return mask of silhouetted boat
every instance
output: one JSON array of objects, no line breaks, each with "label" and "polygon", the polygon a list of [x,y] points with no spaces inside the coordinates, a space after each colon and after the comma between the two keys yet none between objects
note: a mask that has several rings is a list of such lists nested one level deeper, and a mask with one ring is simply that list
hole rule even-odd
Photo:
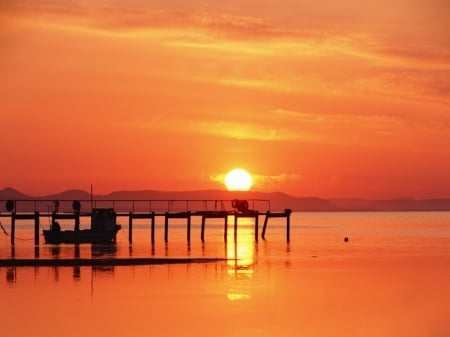
[{"label": "silhouetted boat", "polygon": [[45,243],[51,244],[70,243],[115,243],[117,233],[122,227],[116,223],[116,214],[113,208],[93,208],[91,215],[91,229],[84,229],[82,230],[76,225],[74,230],[61,230],[59,223],[55,221],[52,224],[51,228],[48,230],[43,230],[45,241]]}]

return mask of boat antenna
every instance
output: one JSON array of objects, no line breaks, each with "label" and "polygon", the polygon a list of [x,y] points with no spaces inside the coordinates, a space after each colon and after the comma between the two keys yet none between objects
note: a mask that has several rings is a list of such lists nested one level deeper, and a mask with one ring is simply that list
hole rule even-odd
[{"label": "boat antenna", "polygon": [[91,193],[90,192],[91,196],[91,209],[93,209],[93,186],[91,183],[90,187],[91,187],[90,191]]}]

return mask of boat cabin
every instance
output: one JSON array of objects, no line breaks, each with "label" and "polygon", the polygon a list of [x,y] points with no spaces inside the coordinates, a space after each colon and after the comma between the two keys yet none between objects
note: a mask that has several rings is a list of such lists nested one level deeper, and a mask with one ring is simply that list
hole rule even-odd
[{"label": "boat cabin", "polygon": [[91,215],[91,230],[96,231],[116,231],[116,213],[113,208],[93,208]]}]

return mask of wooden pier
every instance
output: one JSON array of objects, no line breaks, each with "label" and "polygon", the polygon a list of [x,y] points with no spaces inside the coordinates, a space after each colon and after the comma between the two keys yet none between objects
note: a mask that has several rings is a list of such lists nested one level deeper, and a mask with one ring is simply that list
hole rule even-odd
[{"label": "wooden pier", "polygon": [[[254,225],[254,237],[257,242],[259,238],[259,217],[264,215],[264,224],[262,230],[261,238],[265,239],[269,218],[286,218],[286,241],[290,242],[290,221],[291,209],[286,209],[282,212],[273,212],[269,209],[265,211],[261,211],[253,209],[248,209],[249,201],[253,205],[257,202],[267,202],[270,209],[270,200],[237,200],[232,200],[163,200],[101,200],[102,204],[109,203],[116,207],[122,202],[132,206],[133,211],[116,211],[116,217],[128,217],[128,240],[131,245],[133,241],[133,219],[148,219],[150,223],[150,242],[155,245],[155,226],[157,218],[164,218],[164,242],[169,242],[169,223],[171,219],[186,219],[186,239],[189,244],[191,240],[191,224],[194,217],[201,218],[201,227],[200,240],[205,243],[206,219],[223,219],[224,229],[224,242],[228,240],[228,223],[231,216],[234,220],[234,241],[238,236],[238,219],[247,218],[253,219]],[[45,202],[41,200],[9,200],[7,201],[0,201],[0,205],[5,205],[6,212],[0,212],[0,224],[4,230],[1,219],[10,218],[11,246],[15,246],[15,236],[16,224],[18,220],[34,220],[34,244],[39,246],[40,226],[40,217],[50,217],[52,224],[61,219],[74,221],[74,230],[80,229],[80,219],[90,217],[93,213],[80,211],[81,203],[89,205],[93,208],[98,207],[99,201],[95,202],[91,200],[79,201],[66,200],[58,201],[46,201],[57,205],[50,211],[41,211],[37,204]],[[137,203],[155,204],[156,202],[165,203],[169,206],[176,202],[185,204],[202,203],[206,205],[213,203],[215,205],[214,210],[205,209],[201,210],[169,211],[140,210],[135,207]],[[70,202],[73,206],[72,211],[64,210],[60,212],[60,204]],[[21,203],[27,203],[33,205],[34,210],[24,207],[18,212],[17,205]],[[221,209],[216,209],[219,204]],[[232,206],[227,208],[228,204]]]},{"label": "wooden pier", "polygon": [[287,242],[290,242],[290,215],[293,211],[290,209],[285,209],[284,212],[275,213],[268,211],[267,211],[265,215],[265,219],[262,232],[262,238],[265,239],[265,233],[267,228],[268,220],[271,218],[286,218],[286,238]]}]

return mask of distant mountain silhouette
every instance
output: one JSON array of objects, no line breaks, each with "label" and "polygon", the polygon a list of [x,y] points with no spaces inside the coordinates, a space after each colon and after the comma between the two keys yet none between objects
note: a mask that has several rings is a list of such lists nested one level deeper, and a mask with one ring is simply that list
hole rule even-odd
[{"label": "distant mountain silhouette", "polygon": [[56,200],[86,200],[90,199],[90,193],[86,192],[87,191],[72,189],[74,190],[69,190],[56,194],[49,195],[41,197],[41,199]]},{"label": "distant mountain silhouette", "polygon": [[294,210],[299,210],[310,211],[314,210],[318,211],[333,210],[338,210],[327,200],[316,198],[296,198],[280,192],[234,192],[219,190],[180,191],[159,191],[150,190],[146,191],[124,191],[114,192],[105,196],[101,196],[100,199],[130,200],[130,199],[153,200],[221,200],[244,199],[270,200],[270,209],[275,210],[283,210],[286,208],[290,208]]},{"label": "distant mountain silhouette", "polygon": [[9,187],[2,190],[0,190],[0,199],[5,200],[10,200],[8,199],[17,200],[26,199],[30,199],[31,197],[19,191]]},{"label": "distant mountain silhouette", "polygon": [[[278,192],[257,192],[253,191],[245,192],[234,192],[219,190],[173,191],[142,190],[140,191],[117,191],[104,195],[94,195],[93,200],[213,200],[254,199],[262,201],[257,203],[264,203],[264,210],[268,208],[266,203],[262,200],[270,200],[270,210],[278,211],[289,208],[295,211],[415,211],[450,210],[450,199],[445,198],[435,199],[392,199],[380,200],[358,199],[325,199],[314,197],[294,197],[284,193]],[[90,200],[90,193],[82,190],[69,190],[55,194],[43,196],[31,196],[23,193],[12,188],[8,187],[0,191],[0,200],[57,200],[61,201],[66,200],[70,201],[75,200]],[[4,211],[4,202],[0,207],[0,211]],[[256,205],[254,209],[259,209]]]}]

